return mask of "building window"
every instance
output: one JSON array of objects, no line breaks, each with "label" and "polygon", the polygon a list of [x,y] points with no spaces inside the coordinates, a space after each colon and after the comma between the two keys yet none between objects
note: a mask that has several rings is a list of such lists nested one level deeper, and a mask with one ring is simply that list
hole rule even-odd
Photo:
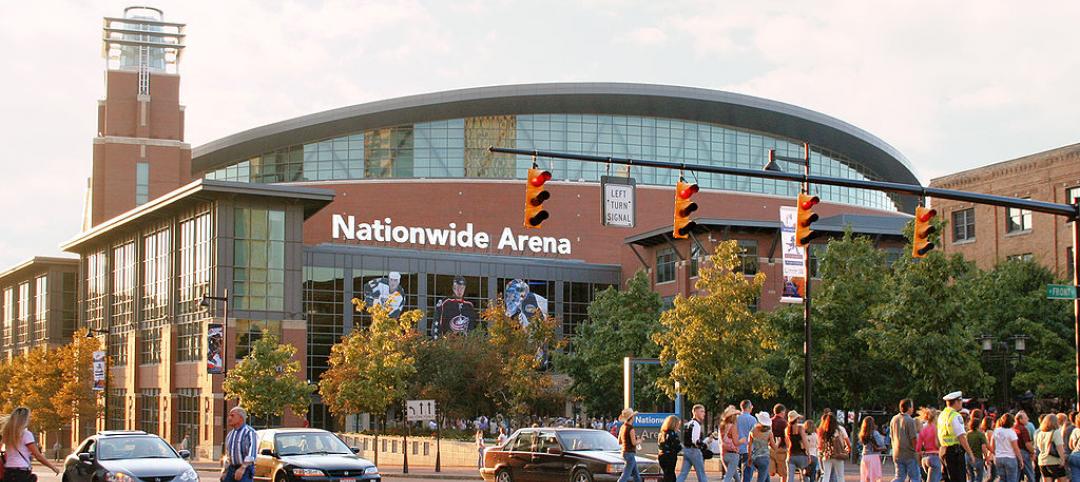
[{"label": "building window", "polygon": [[3,348],[10,348],[14,342],[14,332],[15,328],[14,317],[15,312],[14,299],[14,288],[6,288],[3,293]]},{"label": "building window", "polygon": [[186,435],[189,440],[189,449],[197,445],[200,440],[200,391],[198,388],[181,388],[177,390],[177,396],[176,405],[177,409],[176,428],[176,435],[175,440],[181,441]]},{"label": "building window", "polygon": [[308,325],[307,336],[307,378],[314,381],[320,379],[321,374],[329,368],[328,363],[332,346],[340,341],[341,337],[345,335],[344,322],[345,309],[353,309],[353,305],[344,299],[344,268],[304,266],[304,291],[303,295],[304,307]]},{"label": "building window", "polygon": [[145,162],[137,162],[136,167],[135,203],[137,206],[144,204],[148,201],[149,187],[149,164]]},{"label": "building window", "polygon": [[413,125],[377,129],[364,132],[364,177],[371,178],[396,178],[413,176]]},{"label": "building window", "polygon": [[30,282],[23,282],[18,287],[18,298],[17,339],[17,343],[25,343],[29,341],[30,337],[31,322],[30,315]]},{"label": "building window", "polygon": [[143,389],[140,394],[139,405],[140,403],[140,415],[139,426],[142,431],[153,434],[157,434],[159,430],[159,403],[160,389]]},{"label": "building window", "polygon": [[1006,233],[1015,233],[1029,231],[1032,227],[1032,212],[1029,210],[1013,208],[1006,207]]},{"label": "building window", "polygon": [[565,281],[563,285],[563,320],[562,335],[567,338],[574,336],[582,325],[587,322],[589,305],[598,294],[612,285]]},{"label": "building window", "polygon": [[974,208],[960,210],[952,212],[953,238],[953,242],[970,241],[975,239],[975,217]]},{"label": "building window", "polygon": [[135,242],[128,242],[113,248],[113,265],[112,315],[110,323],[109,343],[110,345],[109,354],[117,364],[122,365],[128,362],[128,337],[133,330],[135,299],[135,275],[136,271]]},{"label": "building window", "polygon": [[1006,261],[1034,261],[1033,253],[1022,253],[1024,254],[1010,255],[1006,257]]},{"label": "building window", "polygon": [[106,278],[107,257],[105,251],[97,251],[86,256],[86,291],[85,306],[86,322],[89,328],[97,330],[105,330],[104,316],[107,297]]},{"label": "building window", "polygon": [[234,209],[234,277],[233,290],[236,309],[250,310],[282,311],[284,302],[285,214],[283,210],[244,207]]},{"label": "building window", "polygon": [[1074,254],[1073,247],[1066,247],[1067,269],[1067,280],[1072,280],[1074,277]]},{"label": "building window", "polygon": [[121,389],[114,388],[109,390],[108,399],[108,409],[106,421],[106,430],[121,430],[125,429],[126,417],[126,389],[120,388]]},{"label": "building window", "polygon": [[1065,202],[1071,204],[1077,203],[1080,198],[1080,185],[1075,187],[1071,187],[1066,189]]},{"label": "building window", "polygon": [[758,271],[758,242],[755,240],[738,240],[739,258],[736,269],[746,275],[755,275]]},{"label": "building window", "polygon": [[76,304],[78,295],[77,277],[77,273],[71,272],[65,272],[61,274],[61,283],[62,287],[61,300],[62,311],[61,315],[62,321],[62,337],[66,339],[70,338],[76,330],[77,320]]},{"label": "building window", "polygon": [[672,282],[675,278],[675,271],[676,254],[674,248],[666,248],[657,251],[656,260],[656,283]]},{"label": "building window", "polygon": [[825,254],[827,250],[827,244],[811,244],[808,246],[809,252],[809,269],[811,278],[820,278],[820,267],[821,259]]},{"label": "building window", "polygon": [[229,336],[235,336],[236,340],[236,349],[234,354],[234,358],[237,362],[250,354],[252,346],[261,339],[264,330],[278,337],[280,343],[282,334],[280,321],[257,321],[240,319],[236,321],[235,335],[228,333]]},{"label": "building window", "polygon": [[701,263],[704,262],[707,257],[704,250],[697,241],[691,244],[690,273],[689,272],[690,277],[698,277]]},{"label": "building window", "polygon": [[46,323],[48,315],[48,303],[47,276],[42,275],[35,279],[35,302],[34,300],[35,311],[33,323],[33,335],[32,339],[36,342],[44,341],[46,338]]},{"label": "building window", "polygon": [[207,314],[198,306],[203,294],[209,293],[209,284],[212,261],[213,234],[210,212],[202,212],[180,222],[179,269],[178,278],[179,284],[177,309],[178,313],[176,359],[181,362],[202,361],[203,329],[203,320]]},{"label": "building window", "polygon": [[884,255],[885,253],[884,262],[887,267],[892,267],[903,255],[904,250],[901,248],[894,247],[884,248]]},{"label": "building window", "polygon": [[140,323],[139,364],[156,364],[160,362],[162,345],[161,340],[162,327],[169,322],[167,318],[169,297],[168,293],[171,258],[171,230],[165,228],[145,236],[143,240],[143,264],[142,319]]}]

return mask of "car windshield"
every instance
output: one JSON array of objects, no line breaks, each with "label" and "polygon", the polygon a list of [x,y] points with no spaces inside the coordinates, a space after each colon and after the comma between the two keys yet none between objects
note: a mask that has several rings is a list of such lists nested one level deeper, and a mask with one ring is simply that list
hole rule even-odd
[{"label": "car windshield", "polygon": [[135,459],[152,458],[179,458],[178,454],[165,442],[157,437],[144,436],[140,437],[103,437],[98,439],[96,446],[96,457],[100,460]]},{"label": "car windshield", "polygon": [[568,451],[619,451],[620,447],[616,438],[606,431],[562,431],[557,434]]},{"label": "car windshield", "polygon": [[338,438],[332,434],[323,432],[304,432],[300,433],[287,433],[277,434],[275,438],[275,451],[280,456],[320,454],[352,454],[351,449]]}]

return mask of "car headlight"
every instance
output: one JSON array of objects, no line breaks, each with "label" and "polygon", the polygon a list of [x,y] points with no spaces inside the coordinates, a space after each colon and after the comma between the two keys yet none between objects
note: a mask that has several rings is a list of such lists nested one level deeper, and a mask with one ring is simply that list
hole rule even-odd
[{"label": "car headlight", "polygon": [[619,463],[615,464],[606,464],[606,472],[610,474],[620,474],[623,472],[625,464]]},{"label": "car headlight", "polygon": [[186,482],[194,482],[199,480],[199,477],[195,470],[191,469],[188,469],[179,476],[179,480]]},{"label": "car headlight", "polygon": [[293,468],[292,472],[294,476],[303,477],[320,477],[325,476],[324,471],[317,469],[297,468]]},{"label": "car headlight", "polygon": [[376,466],[373,466],[365,468],[363,474],[366,475],[374,474],[378,474],[379,472],[378,468]]},{"label": "car headlight", "polygon": [[108,482],[135,482],[136,479],[132,476],[128,474],[121,472],[109,472],[106,478]]}]

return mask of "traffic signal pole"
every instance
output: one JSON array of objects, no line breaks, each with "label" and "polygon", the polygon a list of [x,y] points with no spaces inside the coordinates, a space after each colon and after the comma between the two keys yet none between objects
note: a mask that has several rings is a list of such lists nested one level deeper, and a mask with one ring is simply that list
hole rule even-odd
[{"label": "traffic signal pole", "polygon": [[[804,249],[804,271],[805,275],[803,303],[804,331],[804,396],[803,407],[805,416],[812,420],[814,416],[812,410],[812,366],[811,310],[811,283],[810,260],[810,246],[808,243]],[[810,151],[809,144],[804,144],[804,180],[802,190],[804,194],[810,195]]]},{"label": "traffic signal pole", "polygon": [[[692,164],[533,150],[497,147],[491,146],[489,152],[573,160],[599,163],[681,170],[797,182],[802,183],[804,187],[812,183],[951,200],[1019,209],[1065,217],[1073,223],[1073,287],[1080,286],[1080,206],[1080,199],[1071,204],[1040,201],[972,192],[921,186],[923,185],[880,181],[840,178],[810,175],[807,168],[802,175],[768,170],[757,170],[710,165]],[[1076,389],[1074,404],[1080,411],[1080,299],[1074,299],[1074,337]],[[806,396],[805,409],[809,417],[810,374],[810,335],[808,326],[804,326],[806,338],[806,361],[804,370]],[[807,270],[806,294],[803,319],[808,320],[809,302],[809,270]]]}]

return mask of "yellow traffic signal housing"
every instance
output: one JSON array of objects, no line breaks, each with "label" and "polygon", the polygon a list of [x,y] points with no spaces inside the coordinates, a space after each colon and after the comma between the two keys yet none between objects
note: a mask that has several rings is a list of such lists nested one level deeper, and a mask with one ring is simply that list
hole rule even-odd
[{"label": "yellow traffic signal housing", "polygon": [[932,219],[936,216],[936,210],[919,206],[916,208],[912,255],[915,258],[923,258],[935,247],[929,238],[937,229],[931,224]]},{"label": "yellow traffic signal housing", "polygon": [[812,208],[820,202],[819,197],[807,194],[799,194],[797,204],[796,243],[798,247],[807,247],[812,239],[816,238],[820,233],[811,230],[811,225],[819,219],[819,215],[812,211]]},{"label": "yellow traffic signal housing", "polygon": [[549,217],[549,213],[542,206],[545,201],[550,198],[550,194],[543,187],[546,182],[551,179],[552,176],[550,172],[533,167],[529,169],[527,178],[524,211],[524,217],[523,224],[525,228],[539,228],[544,220]]},{"label": "yellow traffic signal housing", "polygon": [[690,215],[698,208],[697,204],[691,201],[691,197],[698,192],[699,188],[696,183],[692,184],[680,179],[677,183],[675,192],[673,234],[673,238],[687,238],[689,234],[696,225],[694,221],[690,219]]}]

